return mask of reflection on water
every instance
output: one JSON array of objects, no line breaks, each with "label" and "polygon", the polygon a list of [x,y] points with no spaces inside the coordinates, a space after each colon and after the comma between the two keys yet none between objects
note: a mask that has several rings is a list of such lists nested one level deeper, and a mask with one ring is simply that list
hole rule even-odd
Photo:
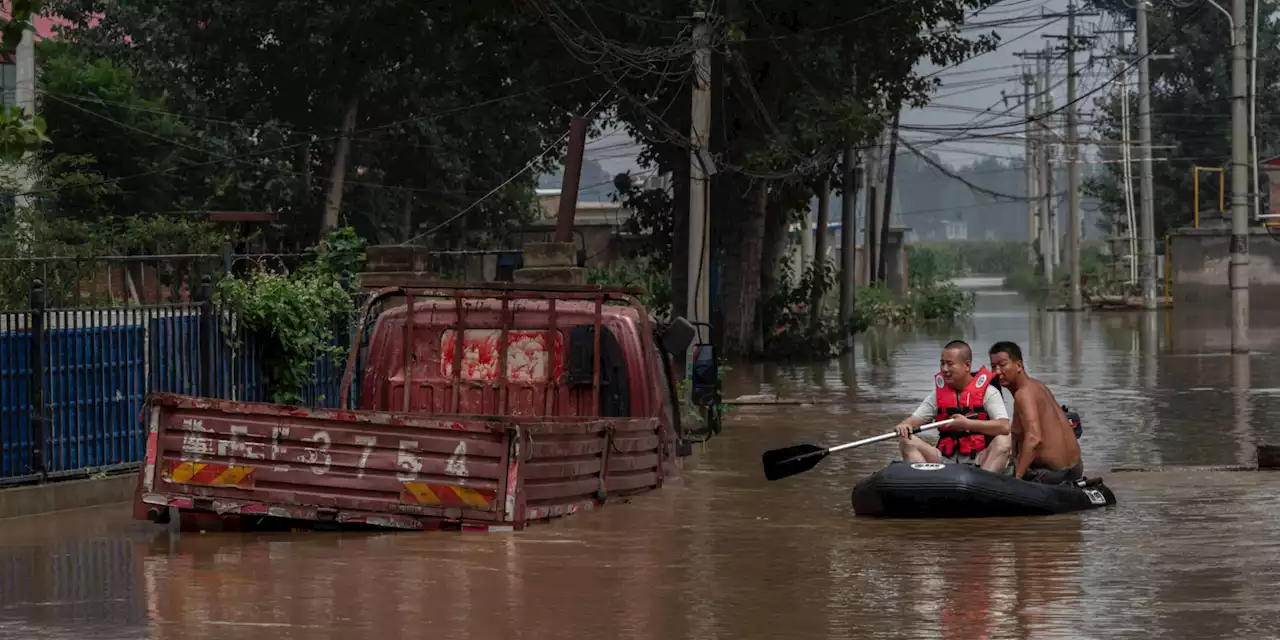
[{"label": "reflection on water", "polygon": [[[726,395],[770,393],[818,400],[805,406],[743,407],[731,413],[724,435],[696,451],[683,482],[594,513],[512,534],[176,534],[131,520],[120,506],[0,523],[0,638],[411,638],[701,639],[774,638],[1228,638],[1268,636],[1280,627],[1276,565],[1280,549],[1280,473],[1109,473],[1116,466],[1250,464],[1255,443],[1276,439],[1274,421],[1254,419],[1280,410],[1279,366],[1267,354],[1239,355],[1189,348],[1191,329],[1158,313],[1048,314],[1028,308],[1015,296],[983,291],[975,318],[961,326],[925,331],[877,331],[859,337],[856,352],[821,366],[735,365]],[[885,432],[929,392],[941,345],[954,338],[969,340],[980,363],[992,341],[1010,338],[1023,346],[1029,370],[1085,418],[1083,449],[1089,474],[1104,474],[1121,501],[1113,510],[1042,518],[932,522],[879,521],[852,517],[848,503],[852,482],[895,457],[892,442],[837,454],[806,474],[767,484],[758,459],[764,449],[800,442],[837,443]]]}]

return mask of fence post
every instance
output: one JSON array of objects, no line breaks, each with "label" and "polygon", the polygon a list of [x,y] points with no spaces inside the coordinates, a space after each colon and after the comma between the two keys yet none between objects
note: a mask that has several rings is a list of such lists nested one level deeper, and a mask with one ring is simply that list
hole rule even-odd
[{"label": "fence post", "polygon": [[30,300],[31,312],[30,334],[30,357],[31,369],[30,392],[30,440],[32,444],[31,470],[40,474],[42,483],[47,479],[48,413],[44,397],[44,390],[46,379],[46,370],[45,355],[47,351],[47,337],[45,328],[46,292],[43,281],[39,278],[32,280]]},{"label": "fence post", "polygon": [[209,275],[203,275],[201,280],[198,292],[200,302],[199,333],[201,372],[199,378],[199,394],[203,397],[214,397],[214,388],[215,364],[214,360],[215,332],[215,320],[213,306],[213,293],[212,280]]}]

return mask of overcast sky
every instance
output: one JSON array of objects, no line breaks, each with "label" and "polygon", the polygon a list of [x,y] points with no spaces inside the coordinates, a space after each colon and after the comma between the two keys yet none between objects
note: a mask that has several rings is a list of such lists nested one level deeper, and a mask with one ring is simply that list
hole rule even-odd
[{"label": "overcast sky", "polygon": [[[1019,58],[1017,53],[1042,52],[1047,44],[1058,49],[1060,54],[1052,61],[1050,79],[1055,107],[1060,109],[1067,103],[1066,60],[1060,52],[1065,40],[1045,36],[1064,36],[1068,30],[1066,17],[1040,17],[1045,14],[1066,13],[1069,0],[1002,0],[967,21],[972,25],[989,24],[981,32],[996,32],[1002,38],[997,49],[945,70],[923,62],[920,68],[923,73],[937,73],[943,82],[928,108],[903,112],[902,123],[906,127],[946,127],[939,131],[903,130],[903,138],[922,150],[930,150],[941,155],[948,164],[959,167],[992,155],[1001,158],[1021,157],[1023,148],[1024,114],[1021,100],[1023,71],[1035,61]],[[1121,70],[1117,61],[1096,58],[1115,46],[1118,34],[1096,34],[1091,49],[1083,49],[1077,54],[1078,96],[1089,95],[1078,102],[1082,136],[1089,133],[1088,123],[1094,119],[1093,98],[1115,89],[1106,85]],[[598,162],[609,174],[640,171],[635,161],[640,147],[621,130],[612,130],[588,142],[584,157]],[[1077,17],[1078,32],[1083,35],[1120,28],[1110,16]],[[1057,129],[1063,126],[1060,117],[1051,122]],[[1130,75],[1129,83],[1136,83],[1136,68]],[[1131,46],[1133,38],[1130,32],[1124,41]],[[1008,94],[1008,106],[1002,99],[1002,91]],[[963,128],[978,125],[968,132]]]}]

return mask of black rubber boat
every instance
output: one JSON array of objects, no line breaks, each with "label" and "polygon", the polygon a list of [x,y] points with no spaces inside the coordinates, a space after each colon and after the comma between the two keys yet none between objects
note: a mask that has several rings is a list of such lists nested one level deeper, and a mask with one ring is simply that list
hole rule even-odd
[{"label": "black rubber boat", "polygon": [[896,460],[883,469],[861,480],[852,491],[852,504],[856,515],[898,518],[954,518],[1046,515],[1093,509],[1116,504],[1116,497],[1100,478],[1084,479],[1077,482],[1053,486],[1016,479],[1011,476],[993,473],[965,464],[909,463]]}]

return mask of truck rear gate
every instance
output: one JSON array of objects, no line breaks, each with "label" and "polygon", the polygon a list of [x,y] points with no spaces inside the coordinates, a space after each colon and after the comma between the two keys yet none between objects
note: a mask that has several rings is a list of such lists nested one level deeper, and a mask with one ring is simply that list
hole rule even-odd
[{"label": "truck rear gate", "polygon": [[609,496],[640,492],[660,486],[659,459],[662,441],[657,418],[575,418],[428,416],[371,411],[310,410],[263,403],[230,402],[159,393],[152,397],[142,495],[144,504],[228,515],[276,517],[302,520],[369,524],[408,529],[438,528],[445,521],[472,526],[522,528],[527,522],[590,509]]}]

